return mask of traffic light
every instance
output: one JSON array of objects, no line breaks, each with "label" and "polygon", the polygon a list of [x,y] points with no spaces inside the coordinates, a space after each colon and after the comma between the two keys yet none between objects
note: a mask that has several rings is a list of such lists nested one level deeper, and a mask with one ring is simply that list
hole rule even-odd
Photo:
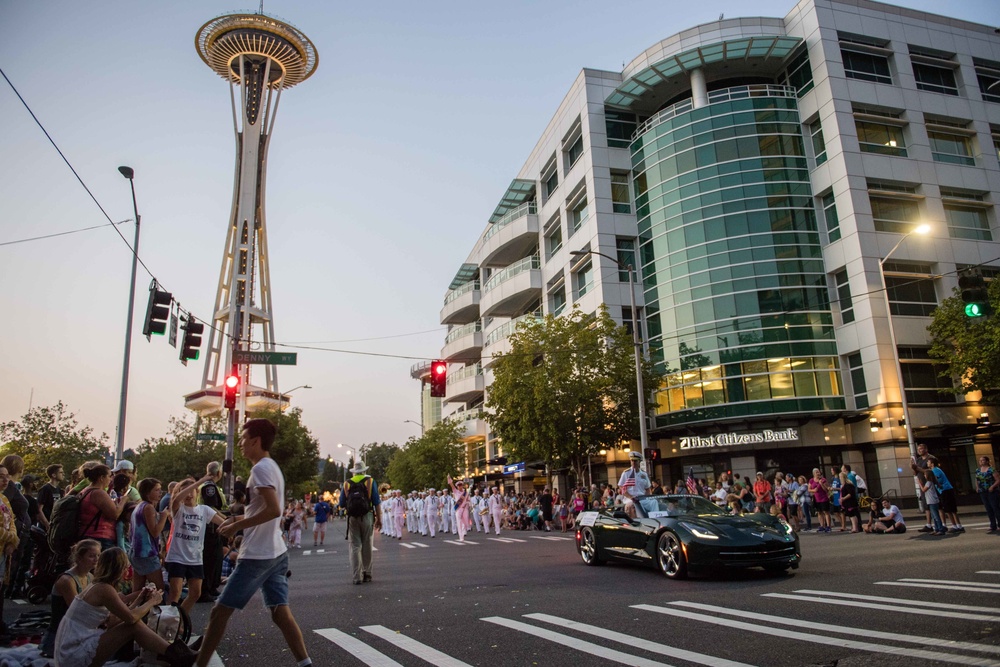
[{"label": "traffic light", "polygon": [[447,363],[442,360],[434,360],[431,365],[431,388],[430,393],[431,397],[445,397],[446,391]]},{"label": "traffic light", "polygon": [[172,297],[171,293],[159,290],[154,282],[150,288],[146,314],[144,322],[143,333],[149,341],[151,335],[164,335],[170,314],[170,306],[172,302]]},{"label": "traffic light", "polygon": [[645,458],[651,461],[656,461],[660,460],[660,450],[657,448],[646,448],[644,451]]},{"label": "traffic light", "polygon": [[972,318],[982,317],[990,314],[991,310],[989,305],[987,289],[982,275],[977,272],[962,275],[959,279],[959,287],[961,291],[961,296],[965,304],[964,312],[967,317]]},{"label": "traffic light", "polygon": [[183,332],[179,359],[186,365],[187,360],[196,360],[199,358],[202,335],[204,331],[204,324],[195,321],[194,316],[189,313],[186,317],[181,327]]},{"label": "traffic light", "polygon": [[239,390],[240,380],[239,376],[234,372],[227,376],[224,381],[225,403],[225,407],[229,409],[235,409]]}]

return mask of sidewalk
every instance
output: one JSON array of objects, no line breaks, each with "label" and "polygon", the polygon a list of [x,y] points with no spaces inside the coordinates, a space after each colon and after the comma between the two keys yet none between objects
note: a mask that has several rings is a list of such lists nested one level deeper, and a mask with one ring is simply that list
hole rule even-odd
[{"label": "sidewalk", "polygon": [[[986,519],[987,515],[985,507],[981,504],[967,504],[965,505],[959,505],[957,514],[960,520],[964,520],[969,517],[978,517]],[[908,527],[912,525],[923,524],[926,520],[925,516],[916,508],[902,510],[903,515]]]}]

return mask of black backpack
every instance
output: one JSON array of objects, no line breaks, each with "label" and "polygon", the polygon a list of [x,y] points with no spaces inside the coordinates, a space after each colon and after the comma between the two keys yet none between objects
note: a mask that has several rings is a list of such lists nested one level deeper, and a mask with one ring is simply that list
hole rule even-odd
[{"label": "black backpack", "polygon": [[50,549],[56,554],[67,555],[73,545],[80,539],[80,535],[86,532],[87,528],[96,528],[99,523],[101,516],[99,509],[95,514],[95,519],[90,526],[82,528],[79,524],[80,509],[83,499],[87,492],[77,494],[70,494],[62,498],[55,503],[51,513],[47,538]]},{"label": "black backpack", "polygon": [[372,477],[366,476],[363,480],[356,482],[352,481],[348,483],[346,504],[346,512],[348,517],[362,517],[369,513],[372,509],[371,502],[371,489]]}]

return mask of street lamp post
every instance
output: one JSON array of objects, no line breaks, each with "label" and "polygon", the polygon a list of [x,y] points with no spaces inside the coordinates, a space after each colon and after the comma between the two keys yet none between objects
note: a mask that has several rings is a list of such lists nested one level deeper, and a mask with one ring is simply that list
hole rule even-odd
[{"label": "street lamp post", "polygon": [[[309,385],[300,385],[282,393],[286,396],[298,389],[309,389],[313,388]],[[290,404],[290,402],[286,403],[283,399],[281,402],[281,411],[283,412]]]},{"label": "street lamp post", "polygon": [[117,169],[130,183],[134,214],[135,226],[135,235],[132,249],[133,253],[127,315],[121,387],[118,420],[116,435],[116,447],[115,462],[123,460],[126,415],[133,317],[140,234],[140,218],[138,214],[134,184],[134,170],[127,166],[121,166]]},{"label": "street lamp post", "polygon": [[[910,418],[908,403],[905,392],[903,376],[894,329],[890,303],[884,272],[884,264],[909,236],[915,233],[923,235],[930,231],[930,226],[922,223],[903,236],[885,256],[879,260],[879,272],[888,323],[888,328],[899,389],[902,409],[909,450],[912,457],[916,457],[917,452],[913,435],[914,425]],[[919,496],[919,484],[917,490]]]},{"label": "street lamp post", "polygon": [[646,407],[642,369],[642,345],[639,330],[635,297],[635,271],[631,264],[623,264],[615,258],[603,253],[592,250],[585,251],[574,251],[569,254],[575,256],[581,256],[591,254],[603,257],[611,261],[621,269],[627,269],[629,278],[629,289],[631,304],[631,315],[635,362],[635,370],[637,386],[637,396],[639,412],[640,442],[644,461],[646,451],[648,447],[648,437],[646,421]]},{"label": "street lamp post", "polygon": [[[353,459],[356,464],[358,460],[358,450],[342,443],[338,443],[337,446],[339,448],[345,448],[351,450]],[[364,463],[363,458],[361,463]]]},{"label": "street lamp post", "polygon": [[421,433],[423,433],[423,426],[422,422],[415,422],[417,421],[407,419],[402,422],[405,423],[410,423],[416,425],[421,429]]}]

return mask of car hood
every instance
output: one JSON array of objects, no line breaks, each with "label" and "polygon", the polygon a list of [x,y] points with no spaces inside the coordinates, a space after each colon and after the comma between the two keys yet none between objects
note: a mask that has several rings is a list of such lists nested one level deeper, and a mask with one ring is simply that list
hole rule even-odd
[{"label": "car hood", "polygon": [[788,536],[788,532],[782,524],[769,516],[762,521],[757,520],[743,516],[690,515],[676,518],[680,521],[695,525],[703,526],[719,533],[732,537],[752,537],[758,539],[770,536],[784,538]]}]

